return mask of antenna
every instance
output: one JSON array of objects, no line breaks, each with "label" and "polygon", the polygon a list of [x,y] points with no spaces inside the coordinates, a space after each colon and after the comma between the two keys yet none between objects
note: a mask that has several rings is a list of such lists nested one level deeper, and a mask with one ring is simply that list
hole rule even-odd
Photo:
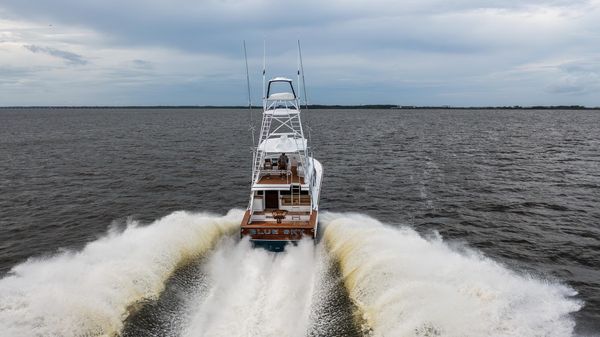
[{"label": "antenna", "polygon": [[245,40],[243,40],[243,49],[245,58],[246,74],[247,83],[248,101],[248,105],[250,112],[250,128],[252,136],[253,145],[253,149],[255,146],[255,134],[254,130],[253,113],[252,108],[251,93],[248,63],[246,45]]}]

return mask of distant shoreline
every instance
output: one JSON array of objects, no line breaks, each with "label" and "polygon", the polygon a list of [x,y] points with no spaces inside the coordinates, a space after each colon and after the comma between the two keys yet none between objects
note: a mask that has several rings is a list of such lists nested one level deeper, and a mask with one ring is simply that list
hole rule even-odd
[{"label": "distant shoreline", "polygon": [[[589,107],[577,105],[538,106],[483,106],[479,107],[443,106],[409,106],[380,104],[358,105],[308,105],[308,109],[363,109],[394,110],[493,110],[600,110],[600,107]],[[248,109],[248,106],[238,106],[186,105],[177,106],[163,105],[157,105],[155,106],[0,106],[0,109]],[[254,106],[251,108],[258,109],[263,108],[260,106]]]}]

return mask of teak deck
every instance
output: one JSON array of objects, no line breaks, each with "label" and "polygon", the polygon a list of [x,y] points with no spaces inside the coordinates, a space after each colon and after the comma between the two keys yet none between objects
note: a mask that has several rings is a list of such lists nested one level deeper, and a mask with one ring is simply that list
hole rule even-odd
[{"label": "teak deck", "polygon": [[262,177],[258,182],[258,184],[285,184],[296,183],[305,184],[304,177],[299,177],[295,170],[290,170],[291,174],[289,176],[276,174],[267,175]]},{"label": "teak deck", "polygon": [[[244,215],[241,225],[242,228],[261,228],[265,227],[276,228],[311,228],[315,227],[316,223],[317,215],[318,211],[313,210],[308,221],[282,221],[280,224],[275,221],[261,221],[249,223],[251,214],[250,211],[247,210]],[[291,213],[296,214],[307,214],[300,212],[289,212],[288,215]],[[258,214],[263,212],[255,212]]]}]

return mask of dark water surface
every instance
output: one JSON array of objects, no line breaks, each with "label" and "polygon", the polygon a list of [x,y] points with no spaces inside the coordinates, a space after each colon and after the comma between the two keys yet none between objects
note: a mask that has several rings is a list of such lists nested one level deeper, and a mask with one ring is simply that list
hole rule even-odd
[{"label": "dark water surface", "polygon": [[[351,211],[365,213],[387,223],[411,226],[424,234],[436,230],[447,240],[464,243],[515,269],[565,283],[577,290],[585,305],[576,315],[577,329],[582,334],[598,333],[600,327],[600,111],[438,110],[314,110],[305,117],[311,124],[315,155],[325,166],[325,179],[320,208],[341,212]],[[78,248],[104,234],[110,225],[129,217],[147,222],[177,210],[207,210],[223,213],[232,208],[244,208],[247,201],[250,173],[250,142],[248,110],[120,109],[1,109],[0,117],[0,276],[29,257],[55,253],[60,248]]]}]

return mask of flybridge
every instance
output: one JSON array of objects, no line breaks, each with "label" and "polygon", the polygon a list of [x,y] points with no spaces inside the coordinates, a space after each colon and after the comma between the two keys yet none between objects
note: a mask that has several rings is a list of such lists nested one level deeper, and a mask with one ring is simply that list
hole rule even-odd
[{"label": "flybridge", "polygon": [[[240,235],[249,238],[254,244],[263,246],[272,250],[282,250],[286,242],[301,240],[304,237],[317,238],[318,204],[323,171],[320,163],[309,154],[309,141],[305,136],[302,124],[300,108],[300,100],[297,94],[299,86],[294,89],[293,80],[283,77],[275,77],[267,82],[265,78],[266,69],[263,69],[263,110],[261,126],[258,141],[253,152],[252,181],[249,205],[241,224]],[[298,68],[298,84],[303,74],[300,49],[299,47]]]},{"label": "flybridge", "polygon": [[[266,96],[268,100],[282,100],[289,101],[296,100],[296,95],[292,84],[292,80],[287,78],[281,77],[275,77],[269,81],[268,85],[267,94]],[[284,83],[289,85],[291,92],[271,93],[272,85],[278,83]]]},{"label": "flybridge", "polygon": [[[267,87],[267,92],[263,107],[265,111],[266,110],[275,109],[277,106],[282,105],[287,108],[292,108],[299,113],[299,101],[297,97],[291,80],[283,77],[277,77],[269,80]],[[276,84],[280,84],[280,88],[283,84],[283,90],[289,87],[289,91],[278,91],[274,88]]]}]

